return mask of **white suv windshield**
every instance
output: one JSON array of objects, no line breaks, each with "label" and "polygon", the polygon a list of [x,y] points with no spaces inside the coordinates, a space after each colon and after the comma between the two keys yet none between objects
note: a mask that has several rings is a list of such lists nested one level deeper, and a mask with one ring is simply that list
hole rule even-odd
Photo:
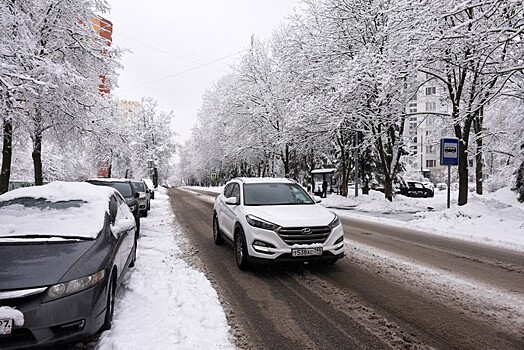
[{"label": "white suv windshield", "polygon": [[304,190],[304,189],[297,184],[279,183],[259,183],[255,184],[244,184],[244,205],[250,206],[265,205],[286,205],[309,204],[314,204],[314,202],[308,194]]}]

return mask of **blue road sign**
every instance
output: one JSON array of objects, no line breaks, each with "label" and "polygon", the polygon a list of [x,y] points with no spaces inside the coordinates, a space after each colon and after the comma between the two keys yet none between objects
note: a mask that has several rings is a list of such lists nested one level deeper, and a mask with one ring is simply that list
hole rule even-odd
[{"label": "blue road sign", "polygon": [[441,153],[440,162],[441,165],[459,165],[458,149],[459,151],[459,142],[458,138],[442,138],[440,144],[440,155]]}]

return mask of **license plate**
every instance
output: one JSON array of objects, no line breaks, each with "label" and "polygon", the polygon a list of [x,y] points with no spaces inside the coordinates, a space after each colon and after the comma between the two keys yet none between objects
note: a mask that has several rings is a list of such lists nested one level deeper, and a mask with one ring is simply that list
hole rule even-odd
[{"label": "license plate", "polygon": [[323,252],[322,247],[317,247],[315,248],[302,248],[292,249],[292,257],[315,256],[321,256]]},{"label": "license plate", "polygon": [[0,319],[0,335],[7,335],[11,334],[13,325],[13,320],[11,319]]}]

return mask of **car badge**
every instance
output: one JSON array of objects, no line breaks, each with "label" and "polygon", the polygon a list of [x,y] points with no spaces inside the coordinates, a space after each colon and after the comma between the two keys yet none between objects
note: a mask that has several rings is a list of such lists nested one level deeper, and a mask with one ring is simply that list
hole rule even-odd
[{"label": "car badge", "polygon": [[310,235],[312,232],[313,231],[309,228],[304,228],[301,230],[301,234],[306,235]]}]

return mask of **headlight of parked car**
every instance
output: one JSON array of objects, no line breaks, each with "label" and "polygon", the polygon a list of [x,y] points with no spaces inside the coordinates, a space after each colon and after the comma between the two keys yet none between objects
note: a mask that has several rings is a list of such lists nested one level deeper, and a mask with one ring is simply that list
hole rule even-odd
[{"label": "headlight of parked car", "polygon": [[246,219],[249,225],[259,228],[267,230],[276,231],[280,228],[280,226],[270,222],[261,219],[251,215],[246,215]]},{"label": "headlight of parked car", "polygon": [[133,212],[136,210],[136,205],[132,205],[134,206],[129,206],[130,211]]},{"label": "headlight of parked car", "polygon": [[94,286],[101,282],[104,278],[105,274],[105,269],[92,275],[73,280],[67,282],[56,284],[48,288],[46,300],[44,301],[49,301],[61,298],[84,290]]},{"label": "headlight of parked car", "polygon": [[341,224],[339,217],[335,214],[335,216],[331,223],[328,225],[333,231],[333,229]]}]

